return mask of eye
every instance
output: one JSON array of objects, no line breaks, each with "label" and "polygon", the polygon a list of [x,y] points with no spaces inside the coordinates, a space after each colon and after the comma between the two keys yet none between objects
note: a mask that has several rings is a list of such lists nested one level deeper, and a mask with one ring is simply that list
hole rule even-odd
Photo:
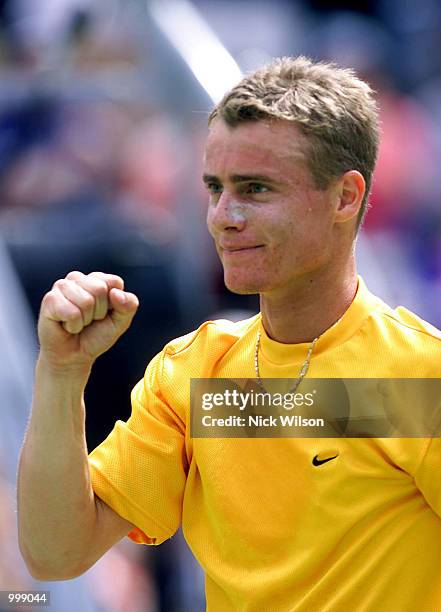
[{"label": "eye", "polygon": [[257,183],[249,183],[246,187],[244,191],[248,193],[256,194],[265,193],[269,191],[268,187],[262,184],[263,183],[259,183],[255,182]]},{"label": "eye", "polygon": [[210,183],[205,183],[206,188],[209,192],[211,194],[218,194],[222,192],[222,187],[219,183],[209,182]]}]

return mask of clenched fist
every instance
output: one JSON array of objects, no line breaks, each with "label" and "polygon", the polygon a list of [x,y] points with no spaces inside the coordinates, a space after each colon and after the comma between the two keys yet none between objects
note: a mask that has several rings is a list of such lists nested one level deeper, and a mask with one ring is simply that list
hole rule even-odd
[{"label": "clenched fist", "polygon": [[68,274],[65,279],[57,280],[50,291],[43,297],[38,326],[38,331],[42,356],[54,367],[79,366],[90,366],[98,356],[108,350],[129,327],[138,307],[138,300],[135,295],[124,291],[124,282],[120,277],[95,271],[88,275],[75,271]]}]

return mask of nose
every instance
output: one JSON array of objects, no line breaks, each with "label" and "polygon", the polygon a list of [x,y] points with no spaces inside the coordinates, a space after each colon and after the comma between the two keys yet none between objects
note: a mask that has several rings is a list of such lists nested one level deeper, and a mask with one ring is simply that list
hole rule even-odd
[{"label": "nose", "polygon": [[225,189],[216,201],[210,203],[207,215],[207,223],[210,233],[234,229],[238,231],[242,231],[246,223],[246,219],[244,205],[234,199]]}]

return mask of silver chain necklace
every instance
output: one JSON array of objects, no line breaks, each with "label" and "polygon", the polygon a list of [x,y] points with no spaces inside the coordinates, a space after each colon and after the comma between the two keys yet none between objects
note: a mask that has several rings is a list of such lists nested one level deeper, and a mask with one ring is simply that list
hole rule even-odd
[{"label": "silver chain necklace", "polygon": [[[307,356],[304,362],[301,367],[297,378],[295,383],[293,387],[289,392],[292,393],[296,392],[301,382],[307,373],[309,368],[312,353],[316,344],[320,337],[320,335],[313,340],[308,349]],[[254,356],[254,367],[258,384],[261,388],[265,388],[264,387],[260,374],[258,358],[259,351],[261,339],[261,330],[258,331],[257,339]]]}]

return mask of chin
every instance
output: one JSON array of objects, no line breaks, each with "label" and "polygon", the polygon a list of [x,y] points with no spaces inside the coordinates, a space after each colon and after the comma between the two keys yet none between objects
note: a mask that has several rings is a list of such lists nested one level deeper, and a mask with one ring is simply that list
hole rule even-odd
[{"label": "chin", "polygon": [[224,275],[224,282],[227,289],[233,293],[241,295],[248,295],[259,294],[267,290],[267,286],[262,283],[254,282],[250,279],[246,279],[230,278]]},{"label": "chin", "polygon": [[254,295],[262,293],[257,289],[247,288],[243,288],[231,287],[227,285],[227,289],[231,292],[235,294],[242,295]]}]

